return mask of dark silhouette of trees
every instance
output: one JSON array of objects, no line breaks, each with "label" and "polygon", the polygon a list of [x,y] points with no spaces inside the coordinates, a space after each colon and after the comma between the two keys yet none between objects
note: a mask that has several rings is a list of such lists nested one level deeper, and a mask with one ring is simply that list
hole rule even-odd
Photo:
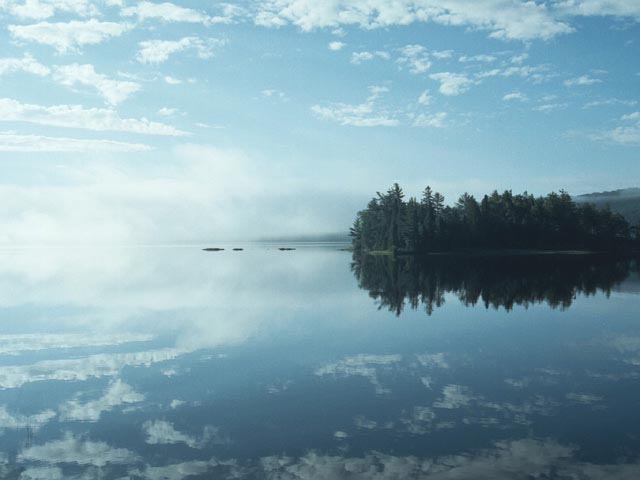
[{"label": "dark silhouette of trees", "polygon": [[357,255],[374,251],[384,251],[394,253],[419,253],[458,250],[479,249],[591,250],[598,251],[615,251],[629,249],[640,244],[640,228],[630,226],[625,218],[607,208],[600,209],[589,203],[575,203],[567,192],[551,193],[544,197],[535,197],[527,192],[515,195],[509,190],[500,194],[496,191],[478,201],[466,192],[451,206],[445,205],[443,196],[427,187],[420,200],[412,198],[405,202],[403,190],[397,183],[384,194],[378,192],[365,209],[359,212],[351,230],[354,251]]},{"label": "dark silhouette of trees", "polygon": [[429,315],[445,303],[445,294],[454,294],[465,306],[474,306],[479,303],[488,308],[511,310],[515,305],[526,307],[544,302],[552,308],[567,309],[578,294],[593,295],[600,291],[608,295],[613,287],[626,279],[632,272],[638,272],[638,264],[636,260],[606,255],[556,254],[521,255],[463,255],[431,255],[422,257],[365,255],[352,263],[352,270],[358,281],[359,287],[368,291],[371,298],[379,302],[379,306],[400,315],[407,304],[413,309],[422,308]]}]

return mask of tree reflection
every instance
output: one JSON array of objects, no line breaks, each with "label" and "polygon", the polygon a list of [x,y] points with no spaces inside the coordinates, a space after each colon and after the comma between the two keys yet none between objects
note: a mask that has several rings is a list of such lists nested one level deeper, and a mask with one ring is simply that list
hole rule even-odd
[{"label": "tree reflection", "polygon": [[358,281],[359,287],[368,290],[370,297],[380,302],[380,309],[386,308],[400,316],[407,303],[413,309],[423,308],[428,315],[445,303],[445,293],[453,293],[465,306],[474,306],[480,302],[487,308],[503,307],[508,311],[516,305],[527,307],[532,304],[545,303],[554,308],[567,309],[579,293],[588,296],[601,291],[608,296],[612,288],[627,278],[631,271],[638,271],[637,260],[596,255],[542,254],[538,255],[432,255],[420,257],[402,257],[365,255],[354,257],[352,270]]}]

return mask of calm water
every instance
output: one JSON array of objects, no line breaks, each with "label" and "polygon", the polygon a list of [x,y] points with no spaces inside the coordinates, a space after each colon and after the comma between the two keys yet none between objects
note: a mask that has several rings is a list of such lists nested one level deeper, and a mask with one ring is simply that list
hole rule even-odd
[{"label": "calm water", "polygon": [[247,245],[244,252],[203,252],[197,247],[143,247],[99,250],[81,249],[0,249],[0,479],[180,479],[241,478],[298,479],[567,479],[640,479],[640,281],[635,264],[580,256],[553,256],[473,259],[436,257],[418,263],[375,258],[354,266],[350,254],[331,246],[302,246],[288,253],[264,245]]}]

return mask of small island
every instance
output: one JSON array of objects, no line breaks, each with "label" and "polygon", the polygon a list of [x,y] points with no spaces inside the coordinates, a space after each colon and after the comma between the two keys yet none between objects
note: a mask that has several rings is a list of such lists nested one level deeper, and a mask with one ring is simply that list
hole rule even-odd
[{"label": "small island", "polygon": [[427,186],[420,200],[413,197],[405,202],[403,189],[396,183],[385,193],[378,193],[357,216],[350,232],[354,256],[365,254],[419,254],[437,252],[499,250],[539,251],[543,250],[566,251],[571,250],[609,252],[626,252],[640,247],[640,225],[632,225],[621,215],[606,208],[598,208],[590,203],[575,203],[566,191],[536,197],[526,192],[514,195],[509,189],[501,194],[496,191],[483,197],[479,202],[471,195],[464,193],[452,206],[446,205],[444,196]]}]

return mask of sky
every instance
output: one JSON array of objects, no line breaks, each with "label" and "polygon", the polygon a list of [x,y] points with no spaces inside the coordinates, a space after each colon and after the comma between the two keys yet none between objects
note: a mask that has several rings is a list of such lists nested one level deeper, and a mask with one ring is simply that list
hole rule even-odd
[{"label": "sky", "polygon": [[418,196],[427,184],[444,194],[449,203],[466,191],[478,197],[495,189],[542,194],[562,188],[573,194],[640,186],[640,2],[636,0],[247,0],[231,3],[211,1],[57,0],[0,0],[0,245],[209,242],[346,231],[354,217],[373,195],[399,181],[408,196]]}]

